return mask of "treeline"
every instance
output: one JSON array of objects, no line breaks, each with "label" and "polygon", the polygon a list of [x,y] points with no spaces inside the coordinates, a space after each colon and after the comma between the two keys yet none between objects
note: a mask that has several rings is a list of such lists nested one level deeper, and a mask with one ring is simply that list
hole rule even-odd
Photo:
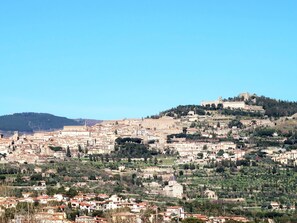
[{"label": "treeline", "polygon": [[116,145],[124,145],[126,143],[133,143],[140,144],[142,141],[142,139],[138,138],[133,138],[127,137],[123,138],[119,137],[115,140]]},{"label": "treeline", "polygon": [[147,145],[141,144],[130,143],[126,143],[123,145],[119,146],[115,146],[115,151],[111,154],[115,156],[115,157],[122,158],[149,158],[151,157],[159,154],[159,152],[155,150],[154,149],[150,150]]},{"label": "treeline", "polygon": [[221,114],[223,115],[242,116],[246,116],[251,117],[260,118],[264,116],[264,114],[260,112],[256,112],[246,111],[238,109],[228,109],[224,108],[226,109],[219,109]]},{"label": "treeline", "polygon": [[0,174],[11,174],[11,175],[20,173],[21,171],[19,168],[7,167],[4,168],[3,166],[0,170]]},{"label": "treeline", "polygon": [[174,142],[174,138],[185,138],[187,140],[199,140],[203,138],[201,135],[202,134],[197,133],[193,134],[181,133],[177,133],[179,134],[173,134],[167,135],[167,143],[172,143]]},{"label": "treeline", "polygon": [[290,145],[294,145],[297,144],[297,133],[292,134],[294,133],[289,133],[289,136],[287,136],[287,140],[284,141],[284,144]]},{"label": "treeline", "polygon": [[[280,147],[284,147],[288,150],[292,149],[296,149],[297,143],[297,133],[292,131],[288,132],[283,132],[279,130],[277,130],[273,128],[263,127],[259,127],[254,130],[252,134],[254,137],[253,136],[254,144],[255,142],[258,147],[276,146]],[[282,137],[286,137],[287,139],[283,141],[280,141],[278,136]],[[277,133],[276,134],[276,135],[273,134]]]},{"label": "treeline", "polygon": [[128,138],[130,137],[124,138],[120,138],[120,137],[115,140],[115,150],[113,151],[111,155],[117,158],[151,158],[151,157],[159,154],[159,151],[158,151],[154,149],[150,149],[148,145],[142,143],[142,139],[138,138]]},{"label": "treeline", "polygon": [[275,129],[271,128],[258,128],[254,130],[254,136],[263,137],[272,137],[273,135],[276,131]]},{"label": "treeline", "polygon": [[[275,117],[290,116],[296,113],[297,113],[297,102],[291,102],[282,100],[278,100],[267,97],[261,96],[260,97],[256,97],[256,105],[261,106],[265,109],[265,114],[271,117]],[[247,103],[253,104],[252,100]]]},{"label": "treeline", "polygon": [[63,151],[63,148],[59,146],[49,146],[49,148],[53,151],[57,152],[58,151]]},{"label": "treeline", "polygon": [[257,166],[257,162],[252,160],[246,159],[239,160],[233,161],[225,159],[220,162],[215,162],[213,161],[204,166],[206,167],[204,168],[216,169],[214,170],[218,173],[222,173],[225,172],[226,169],[232,169],[233,171],[237,169],[233,169],[240,166],[247,166],[245,167],[252,166]]},{"label": "treeline", "polygon": [[96,162],[100,161],[103,163],[107,163],[111,161],[114,163],[115,161],[119,162],[123,159],[127,159],[130,163],[132,158],[143,158],[144,160],[145,161],[150,160],[157,155],[161,154],[161,152],[155,149],[153,149],[149,148],[149,144],[144,144],[142,139],[138,138],[132,138],[128,137],[122,138],[120,137],[115,140],[115,149],[109,154],[89,154],[89,158],[91,162],[92,161]]}]

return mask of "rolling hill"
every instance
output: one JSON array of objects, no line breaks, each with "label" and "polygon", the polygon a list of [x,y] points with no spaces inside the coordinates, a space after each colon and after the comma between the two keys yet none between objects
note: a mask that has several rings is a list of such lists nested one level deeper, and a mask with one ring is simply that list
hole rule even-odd
[{"label": "rolling hill", "polygon": [[[7,131],[13,131],[26,132],[30,133],[37,131],[48,131],[52,130],[61,129],[67,125],[84,125],[87,120],[83,119],[73,120],[75,119],[69,119],[65,117],[61,117],[50,114],[44,113],[39,113],[28,112],[24,113],[17,113],[9,115],[0,116],[0,130],[4,132]],[[99,123],[100,121],[95,120]],[[94,119],[92,123],[94,123]]]}]

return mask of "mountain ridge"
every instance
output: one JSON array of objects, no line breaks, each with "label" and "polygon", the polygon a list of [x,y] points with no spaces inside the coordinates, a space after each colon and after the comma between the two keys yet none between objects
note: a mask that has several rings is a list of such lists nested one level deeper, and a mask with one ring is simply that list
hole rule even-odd
[{"label": "mountain ridge", "polygon": [[51,131],[61,129],[66,125],[70,126],[87,124],[88,125],[95,124],[102,121],[98,120],[86,119],[71,119],[64,117],[54,115],[47,113],[25,112],[20,113],[16,113],[5,115],[0,116],[0,131],[4,132],[8,132],[17,131],[22,132],[31,133],[39,131]]}]

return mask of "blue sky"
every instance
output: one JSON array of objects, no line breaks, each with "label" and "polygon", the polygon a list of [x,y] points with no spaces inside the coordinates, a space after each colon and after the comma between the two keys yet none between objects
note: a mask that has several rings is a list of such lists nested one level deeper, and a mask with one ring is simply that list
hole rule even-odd
[{"label": "blue sky", "polygon": [[26,111],[45,112],[72,118],[120,119],[125,118],[144,117],[181,104],[199,104],[202,100],[215,99],[219,96],[230,97],[246,91],[275,98],[296,101],[295,86],[297,82],[297,31],[296,27],[297,17],[297,1],[249,0],[190,0],[186,1],[162,0],[124,0],[88,0],[80,1],[68,0],[20,1],[0,1],[0,115]]}]

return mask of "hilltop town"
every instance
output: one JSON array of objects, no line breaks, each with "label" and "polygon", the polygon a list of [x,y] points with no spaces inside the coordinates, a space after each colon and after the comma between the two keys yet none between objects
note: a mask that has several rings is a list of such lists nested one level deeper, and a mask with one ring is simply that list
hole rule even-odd
[{"label": "hilltop town", "polygon": [[287,222],[296,218],[297,190],[295,186],[297,181],[297,126],[296,103],[280,101],[244,93],[233,98],[204,101],[199,105],[179,106],[149,117],[140,119],[106,120],[91,126],[64,126],[62,130],[33,132],[32,134],[21,134],[17,131],[11,136],[0,135],[0,222],[36,222],[41,223],[86,222],[90,223],[103,222],[155,223],[160,222],[205,222],[209,223],[238,222]]}]

